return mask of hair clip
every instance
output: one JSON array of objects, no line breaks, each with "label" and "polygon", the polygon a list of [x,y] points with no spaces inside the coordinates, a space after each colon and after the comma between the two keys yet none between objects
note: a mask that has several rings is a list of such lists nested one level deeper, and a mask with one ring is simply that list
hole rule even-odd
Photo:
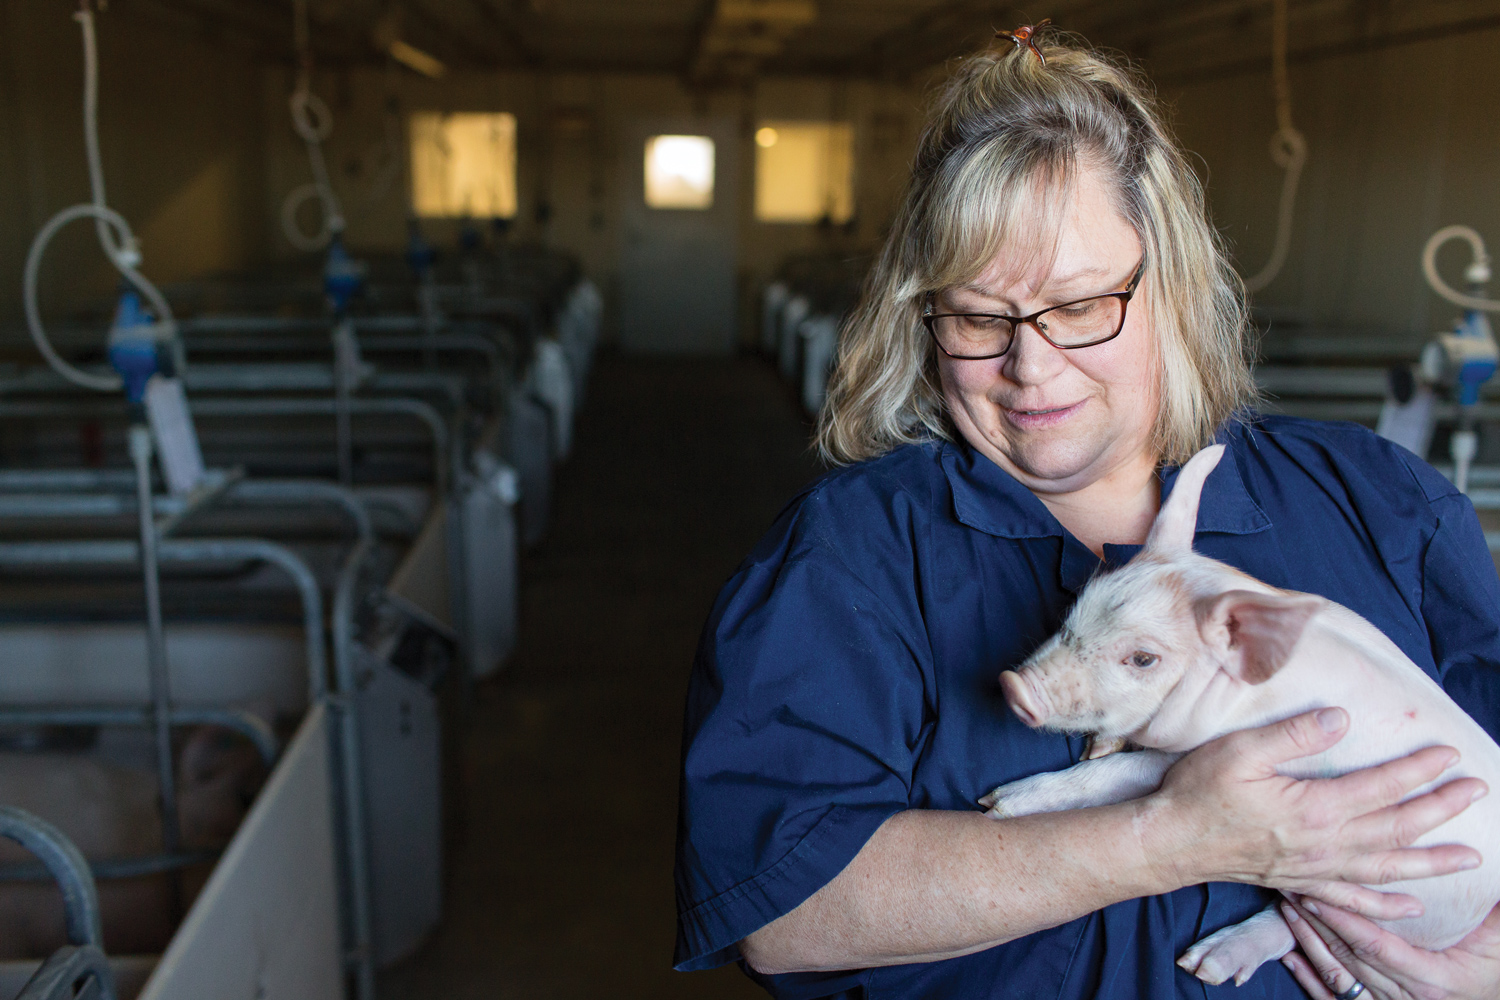
[{"label": "hair clip", "polygon": [[1013,31],[997,31],[995,37],[999,38],[1003,37],[1013,42],[1018,49],[1029,48],[1037,57],[1041,65],[1045,66],[1046,61],[1044,55],[1036,43],[1036,35],[1043,28],[1051,24],[1051,18],[1045,18],[1033,25],[1026,25],[1019,27]]}]

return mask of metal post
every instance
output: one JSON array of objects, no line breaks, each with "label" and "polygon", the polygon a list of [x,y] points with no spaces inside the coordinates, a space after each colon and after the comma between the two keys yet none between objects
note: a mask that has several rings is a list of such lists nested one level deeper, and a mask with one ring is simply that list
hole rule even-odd
[{"label": "metal post", "polygon": [[343,486],[350,486],[353,481],[352,433],[350,400],[354,383],[358,376],[357,368],[358,364],[353,324],[351,320],[343,319],[333,328],[334,354],[334,383],[336,407],[336,427],[339,480]]},{"label": "metal post", "polygon": [[334,597],[332,620],[335,680],[337,695],[332,704],[338,709],[339,753],[341,760],[345,829],[344,833],[348,864],[351,930],[353,939],[349,957],[355,967],[356,995],[360,1000],[375,1000],[375,986],[364,777],[358,721],[358,685],[353,662],[353,619],[355,590],[364,561],[373,549],[372,539],[360,539],[347,558],[339,576]]},{"label": "metal post", "polygon": [[143,573],[146,601],[149,681],[155,723],[156,749],[162,818],[163,847],[170,854],[180,849],[180,832],[172,755],[170,685],[160,593],[160,583],[157,553],[157,532],[153,516],[151,474],[152,441],[149,429],[142,424],[132,423],[129,430],[129,447],[136,471],[140,532],[140,559]]}]

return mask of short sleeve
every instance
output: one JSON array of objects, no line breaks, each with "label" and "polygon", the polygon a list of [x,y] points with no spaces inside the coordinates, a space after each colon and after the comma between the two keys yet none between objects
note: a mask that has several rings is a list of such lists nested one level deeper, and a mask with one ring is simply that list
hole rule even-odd
[{"label": "short sleeve", "polygon": [[795,510],[788,513],[720,594],[700,642],[687,698],[676,873],[679,926],[674,963],[680,971],[713,967],[738,958],[737,941],[796,907],[843,870],[884,820],[908,807],[912,776],[927,717],[922,668],[926,647],[911,639],[917,632],[897,609],[915,603],[903,594],[878,595],[863,583],[838,551],[837,532],[817,529]]},{"label": "short sleeve", "polygon": [[1446,692],[1493,736],[1500,739],[1500,580],[1473,507],[1466,497],[1456,492],[1433,501],[1432,508],[1438,523],[1424,556],[1422,610],[1432,644],[1433,657]]}]

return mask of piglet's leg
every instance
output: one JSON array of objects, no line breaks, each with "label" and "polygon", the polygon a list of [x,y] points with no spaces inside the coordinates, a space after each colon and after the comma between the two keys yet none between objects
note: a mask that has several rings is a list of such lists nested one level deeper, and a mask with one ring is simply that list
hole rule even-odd
[{"label": "piglet's leg", "polygon": [[1158,789],[1167,770],[1182,755],[1153,750],[1115,753],[1101,758],[1083,761],[1063,771],[1042,773],[1001,786],[978,801],[996,819],[1068,810],[1116,803],[1144,796]]},{"label": "piglet's leg", "polygon": [[1241,923],[1220,930],[1197,942],[1180,957],[1177,964],[1204,982],[1214,986],[1233,978],[1236,986],[1243,985],[1261,964],[1282,958],[1296,945],[1295,939],[1279,911],[1277,904],[1273,903],[1264,910]]}]

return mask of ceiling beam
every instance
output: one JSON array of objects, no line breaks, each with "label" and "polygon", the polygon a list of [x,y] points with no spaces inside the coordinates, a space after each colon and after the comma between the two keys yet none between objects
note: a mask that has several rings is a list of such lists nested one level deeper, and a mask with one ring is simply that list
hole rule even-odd
[{"label": "ceiling beam", "polygon": [[501,0],[469,0],[470,4],[484,21],[496,30],[507,46],[514,50],[522,64],[529,68],[541,68],[547,60],[528,40],[513,16],[513,9],[507,10]]},{"label": "ceiling beam", "polygon": [[472,33],[461,30],[451,22],[439,16],[417,0],[409,0],[400,8],[409,23],[421,28],[443,49],[448,50],[442,54],[450,57],[446,61],[466,64],[472,67],[486,69],[504,65],[506,61],[503,50],[486,44]]},{"label": "ceiling beam", "polygon": [[687,79],[699,84],[740,82],[752,78],[764,63],[782,51],[788,39],[817,20],[818,10],[815,0],[714,0],[703,9],[708,13],[697,32],[686,67]]}]

